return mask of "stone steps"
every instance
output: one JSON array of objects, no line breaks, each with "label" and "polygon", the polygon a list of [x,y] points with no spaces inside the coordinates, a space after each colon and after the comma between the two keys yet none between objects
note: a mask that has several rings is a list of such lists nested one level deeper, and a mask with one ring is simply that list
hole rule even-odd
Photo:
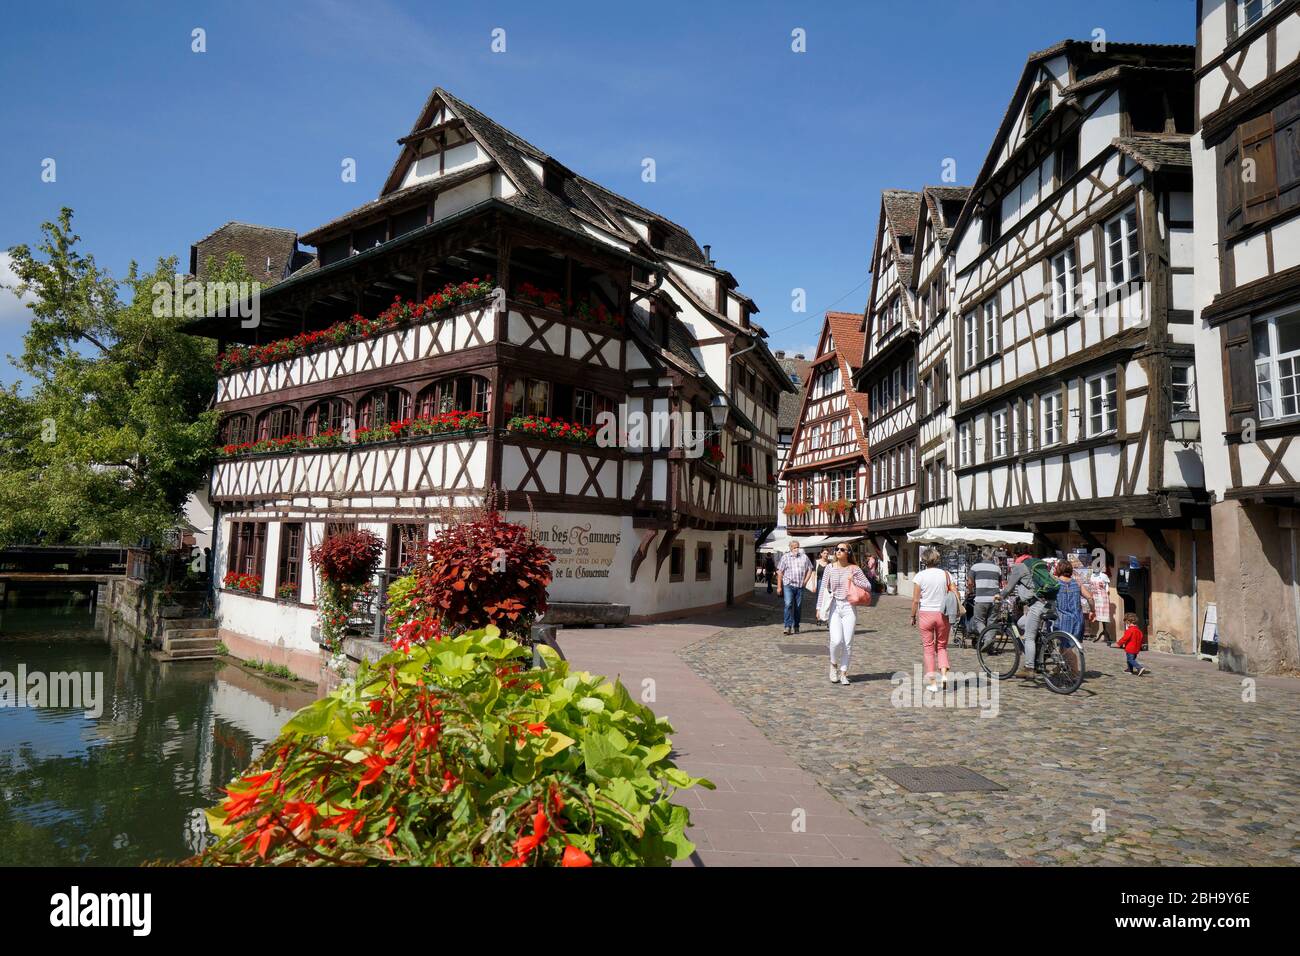
[{"label": "stone steps", "polygon": [[219,639],[216,620],[209,618],[181,618],[168,620],[162,634],[161,649],[161,659],[167,660],[180,659],[198,659],[211,658],[216,656]]}]

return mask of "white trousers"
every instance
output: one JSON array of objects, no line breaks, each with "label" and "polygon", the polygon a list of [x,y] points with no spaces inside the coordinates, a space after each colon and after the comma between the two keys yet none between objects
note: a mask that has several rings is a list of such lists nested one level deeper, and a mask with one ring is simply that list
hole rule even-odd
[{"label": "white trousers", "polygon": [[850,661],[852,641],[856,624],[855,608],[845,600],[832,598],[828,613],[829,651],[831,663],[846,671]]}]

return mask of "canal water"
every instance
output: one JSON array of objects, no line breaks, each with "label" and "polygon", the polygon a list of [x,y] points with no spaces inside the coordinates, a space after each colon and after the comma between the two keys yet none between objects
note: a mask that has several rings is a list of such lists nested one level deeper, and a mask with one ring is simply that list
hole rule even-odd
[{"label": "canal water", "polygon": [[97,612],[88,590],[14,589],[11,585],[0,603],[0,692],[24,670],[28,688],[36,687],[34,675],[87,674],[92,697],[96,675],[102,675],[103,700],[81,700],[82,708],[14,707],[12,694],[0,709],[0,865],[133,865],[152,860],[178,860],[197,852],[209,838],[202,810],[221,797],[220,789],[245,767],[296,710],[313,700],[315,694],[215,661],[161,663],[126,639],[111,634],[102,609]]}]

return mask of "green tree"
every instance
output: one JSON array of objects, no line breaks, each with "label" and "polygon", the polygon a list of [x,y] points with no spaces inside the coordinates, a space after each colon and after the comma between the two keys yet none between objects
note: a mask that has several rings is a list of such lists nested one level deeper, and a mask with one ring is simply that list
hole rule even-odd
[{"label": "green tree", "polygon": [[[156,309],[155,285],[172,285],[177,259],[159,259],[152,271],[142,272],[134,261],[120,282],[81,251],[69,208],[63,208],[57,221],[42,224],[43,239],[35,251],[22,244],[10,250],[18,295],[32,295],[32,318],[21,356],[10,360],[30,377],[29,389],[0,391],[0,545],[39,538],[80,543],[114,540],[129,544],[148,537],[155,540],[178,523],[186,498],[204,483],[211,463],[216,427],[215,413],[208,408],[215,385],[214,343],[179,331],[186,318],[178,301]],[[236,282],[249,278],[241,258],[233,256],[205,278]]]}]

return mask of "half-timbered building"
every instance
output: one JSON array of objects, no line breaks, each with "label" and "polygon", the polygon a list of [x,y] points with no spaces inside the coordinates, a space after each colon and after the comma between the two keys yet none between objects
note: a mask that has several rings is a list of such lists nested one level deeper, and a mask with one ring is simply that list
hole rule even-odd
[{"label": "half-timbered building", "polygon": [[964,524],[1031,529],[1039,534],[1040,551],[1102,550],[1110,562],[1141,565],[1133,581],[1148,575],[1151,599],[1134,602],[1153,647],[1189,651],[1196,628],[1194,597],[1209,579],[1207,509],[1199,454],[1171,440],[1171,418],[1191,400],[1193,353],[1191,126],[1193,48],[1182,46],[1066,41],[1031,56],[950,240],[955,256],[955,493]]},{"label": "half-timbered building", "polygon": [[1208,485],[1216,500],[1212,510],[1220,667],[1240,671],[1272,673],[1300,668],[1300,274],[1300,4],[1292,0],[1202,0],[1198,4],[1196,67],[1196,132],[1191,141],[1195,176],[1196,321],[1198,330],[1195,380],[1174,380],[1183,408],[1197,414]]},{"label": "half-timbered building", "polygon": [[917,465],[916,366],[920,328],[914,295],[915,231],[920,213],[921,193],[889,188],[882,193],[872,256],[872,282],[863,320],[863,357],[855,376],[856,390],[868,397],[868,434],[870,469],[866,519],[870,530],[870,550],[882,559],[886,573],[897,576],[900,593],[909,587],[908,576],[917,569],[914,549],[906,547],[906,533],[918,527]]},{"label": "half-timbered building", "polygon": [[810,367],[805,394],[783,473],[787,536],[803,541],[813,550],[823,542],[859,540],[868,531],[865,494],[868,478],[867,458],[868,450],[863,418],[866,411],[865,397],[854,388],[854,373],[863,351],[860,313],[827,312]]},{"label": "half-timbered building", "polygon": [[[556,604],[614,606],[636,620],[718,606],[747,595],[753,537],[775,524],[777,408],[791,383],[766,346],[754,304],[683,227],[589,180],[439,87],[431,94],[399,150],[378,198],[300,236],[315,257],[261,294],[257,323],[213,316],[193,323],[192,332],[217,338],[223,353],[216,398],[226,453],[212,470],[210,496],[216,509],[215,580],[234,570],[248,576],[241,585],[220,589],[216,603],[222,637],[235,653],[265,657],[273,646],[300,673],[314,673],[315,582],[307,552],[335,529],[367,527],[387,541],[386,566],[397,568],[444,517],[498,489],[513,519],[532,526],[557,556],[550,599]],[[712,434],[693,455],[688,435],[662,432],[669,415],[692,416]],[[605,411],[619,415],[613,444],[591,438]]]},{"label": "half-timbered building", "polygon": [[949,252],[949,241],[970,189],[966,187],[942,186],[923,188],[916,230],[913,270],[916,289],[915,297],[919,329],[917,405],[918,433],[918,475],[919,523],[921,527],[953,527],[959,525],[959,509],[949,481],[955,453],[950,416],[953,403],[952,352],[955,321],[951,309],[955,279],[955,257]]}]

